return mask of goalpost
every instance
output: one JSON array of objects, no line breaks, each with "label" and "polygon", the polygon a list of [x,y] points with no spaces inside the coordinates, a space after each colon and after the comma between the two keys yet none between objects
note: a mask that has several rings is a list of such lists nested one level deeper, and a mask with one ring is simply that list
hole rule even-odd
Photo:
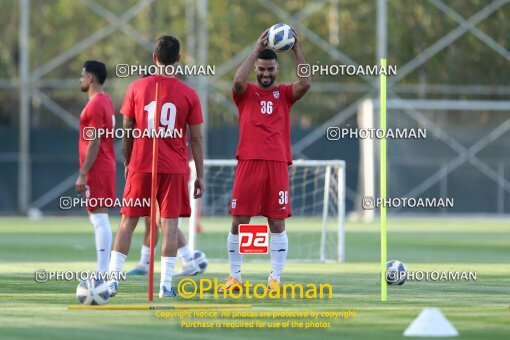
[{"label": "goalpost", "polygon": [[[310,262],[327,261],[345,262],[345,162],[341,160],[295,160],[289,168],[289,174],[292,215],[286,222],[286,229],[290,243],[288,261]],[[209,159],[204,161],[205,174],[204,179],[206,189],[203,197],[199,200],[191,199],[192,214],[189,220],[188,243],[191,249],[199,249],[207,254],[208,258],[214,260],[226,260],[226,235],[230,229],[231,219],[229,208],[237,160],[217,159]],[[190,188],[192,188],[196,176],[194,164],[191,162]],[[256,217],[252,219],[251,223],[258,222],[267,223],[265,218]],[[246,260],[259,260],[261,256],[249,256]],[[200,226],[202,232],[196,233]]]}]

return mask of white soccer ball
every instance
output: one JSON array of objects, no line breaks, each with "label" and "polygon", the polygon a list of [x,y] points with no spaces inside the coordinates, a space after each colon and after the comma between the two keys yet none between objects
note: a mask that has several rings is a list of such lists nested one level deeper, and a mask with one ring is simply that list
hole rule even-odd
[{"label": "white soccer ball", "polygon": [[80,282],[77,288],[76,295],[78,300],[81,304],[88,305],[103,305],[108,303],[110,295],[107,283],[102,280],[87,280]]},{"label": "white soccer ball", "polygon": [[198,250],[196,250],[193,257],[195,262],[199,268],[200,272],[200,273],[204,273],[207,267],[208,263],[208,261],[205,254],[202,252]]},{"label": "white soccer ball", "polygon": [[406,266],[401,262],[396,260],[392,260],[386,263],[386,280],[389,285],[401,285],[405,283],[406,279]]},{"label": "white soccer ball", "polygon": [[27,215],[30,220],[35,220],[33,221],[41,220],[44,216],[44,215],[40,209],[36,208],[29,208],[27,212]]},{"label": "white soccer ball", "polygon": [[290,26],[283,23],[279,23],[270,27],[267,33],[267,37],[268,47],[278,52],[290,50],[294,46],[295,40],[295,33]]}]

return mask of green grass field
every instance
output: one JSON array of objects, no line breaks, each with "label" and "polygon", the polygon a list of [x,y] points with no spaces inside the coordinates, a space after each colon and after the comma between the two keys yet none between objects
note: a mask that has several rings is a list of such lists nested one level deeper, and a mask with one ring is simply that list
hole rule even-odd
[{"label": "green grass field", "polygon": [[[99,339],[157,337],[184,339],[242,339],[249,338],[308,339],[314,337],[337,339],[398,339],[409,324],[425,306],[439,307],[457,329],[462,339],[508,339],[510,332],[510,224],[506,220],[472,219],[390,219],[388,225],[388,259],[395,258],[405,262],[409,270],[477,271],[477,281],[437,282],[409,282],[399,287],[388,287],[388,302],[380,302],[379,264],[379,237],[377,224],[348,223],[346,235],[347,263],[288,263],[282,280],[297,283],[331,283],[335,295],[332,299],[254,300],[215,299],[210,295],[201,300],[176,299],[175,303],[251,303],[254,311],[356,311],[356,318],[332,320],[330,329],[191,329],[181,328],[178,321],[157,318],[155,311],[68,311],[67,306],[77,304],[75,293],[77,282],[53,281],[39,284],[34,282],[35,269],[58,270],[90,270],[94,268],[95,254],[92,229],[86,217],[59,218],[48,217],[37,222],[22,218],[0,218],[0,339],[17,338],[94,338]],[[200,247],[209,255],[220,256],[225,243],[228,219],[212,219],[203,221],[204,231],[199,240]],[[146,278],[130,278],[121,284],[119,294],[109,304],[146,304]],[[263,282],[267,278],[269,263],[251,262],[243,266],[243,278],[254,283]],[[308,222],[302,223],[297,219],[290,219],[288,227],[302,231],[302,235],[291,240],[289,257],[307,247],[306,229]],[[211,262],[205,277],[223,279],[228,270],[227,262]],[[135,235],[126,269],[134,265],[138,258],[143,227]],[[112,228],[117,229],[119,219],[112,219]],[[170,304],[156,299],[155,304]],[[155,267],[159,274],[159,262]]]}]

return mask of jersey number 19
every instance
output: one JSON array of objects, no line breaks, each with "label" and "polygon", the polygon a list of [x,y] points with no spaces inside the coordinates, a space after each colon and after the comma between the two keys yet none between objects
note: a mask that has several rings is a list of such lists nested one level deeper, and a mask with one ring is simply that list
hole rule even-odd
[{"label": "jersey number 19", "polygon": [[[176,107],[173,103],[167,102],[162,105],[160,119],[160,125],[166,126],[167,130],[173,131],[175,127],[176,115]],[[144,107],[144,111],[148,111],[148,129],[155,129],[154,121],[155,113],[155,108],[156,102],[152,101]]]}]

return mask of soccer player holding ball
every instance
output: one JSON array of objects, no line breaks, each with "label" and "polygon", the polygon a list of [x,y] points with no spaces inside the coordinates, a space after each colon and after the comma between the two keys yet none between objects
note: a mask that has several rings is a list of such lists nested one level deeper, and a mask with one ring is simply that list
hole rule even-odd
[{"label": "soccer player holding ball", "polygon": [[[96,199],[100,203],[107,199],[116,199],[116,163],[113,142],[113,138],[104,135],[98,138],[98,129],[112,130],[115,124],[114,107],[111,99],[103,90],[103,85],[107,77],[106,67],[104,63],[93,60],[84,62],[80,80],[80,90],[87,93],[89,100],[80,116],[79,149],[80,170],[75,185],[77,193],[82,194],[88,199]],[[97,257],[97,271],[105,273],[108,269],[112,238],[107,206],[92,206],[88,204],[87,209],[89,213],[89,218],[94,228]]]},{"label": "soccer player holding ball", "polygon": [[[123,125],[125,129],[151,130],[156,127],[168,130],[178,129],[183,131],[182,138],[177,136],[160,138],[157,175],[156,202],[150,202],[159,206],[162,237],[161,254],[161,276],[159,298],[177,297],[172,282],[178,244],[178,217],[190,217],[191,211],[188,192],[189,163],[186,142],[186,127],[189,126],[191,147],[196,166],[197,178],[194,184],[194,198],[200,198],[204,190],[203,177],[204,172],[201,127],[203,121],[199,97],[194,90],[174,76],[159,74],[145,77],[134,81],[127,90],[121,110],[124,117]],[[124,137],[124,160],[126,168],[126,183],[124,193],[124,199],[147,199],[151,197],[152,152],[153,139],[144,137],[135,139]],[[122,217],[111,256],[109,270],[112,274],[122,271],[125,260],[129,251],[132,235],[140,217],[150,215],[150,207],[129,207],[121,208]],[[152,60],[158,65],[173,65],[180,60],[180,43],[174,36],[162,36],[156,42]],[[109,283],[111,297],[117,294],[118,281],[112,279]],[[160,108],[156,108],[156,82],[160,84]],[[161,118],[159,122],[153,122],[156,115],[155,109],[161,110]]]},{"label": "soccer player holding ball", "polygon": [[[241,273],[242,255],[238,250],[239,235],[237,227],[241,224],[248,224],[252,216],[266,216],[271,232],[270,248],[271,262],[271,272],[268,278],[268,286],[270,290],[279,289],[281,275],[288,252],[288,240],[285,228],[285,219],[291,216],[288,167],[292,164],[290,137],[290,109],[297,100],[301,99],[311,86],[311,77],[303,77],[290,84],[274,84],[279,68],[277,54],[272,50],[266,48],[269,31],[265,31],[260,36],[253,51],[236,71],[233,87],[233,98],[239,113],[239,142],[236,157],[238,161],[233,188],[230,212],[233,218],[227,244],[230,267],[230,274],[225,285],[226,289],[238,289],[237,285],[242,283]],[[295,41],[292,48],[297,64],[306,64],[299,46],[298,39],[293,29]],[[248,82],[248,76],[254,67],[257,83]]]}]

